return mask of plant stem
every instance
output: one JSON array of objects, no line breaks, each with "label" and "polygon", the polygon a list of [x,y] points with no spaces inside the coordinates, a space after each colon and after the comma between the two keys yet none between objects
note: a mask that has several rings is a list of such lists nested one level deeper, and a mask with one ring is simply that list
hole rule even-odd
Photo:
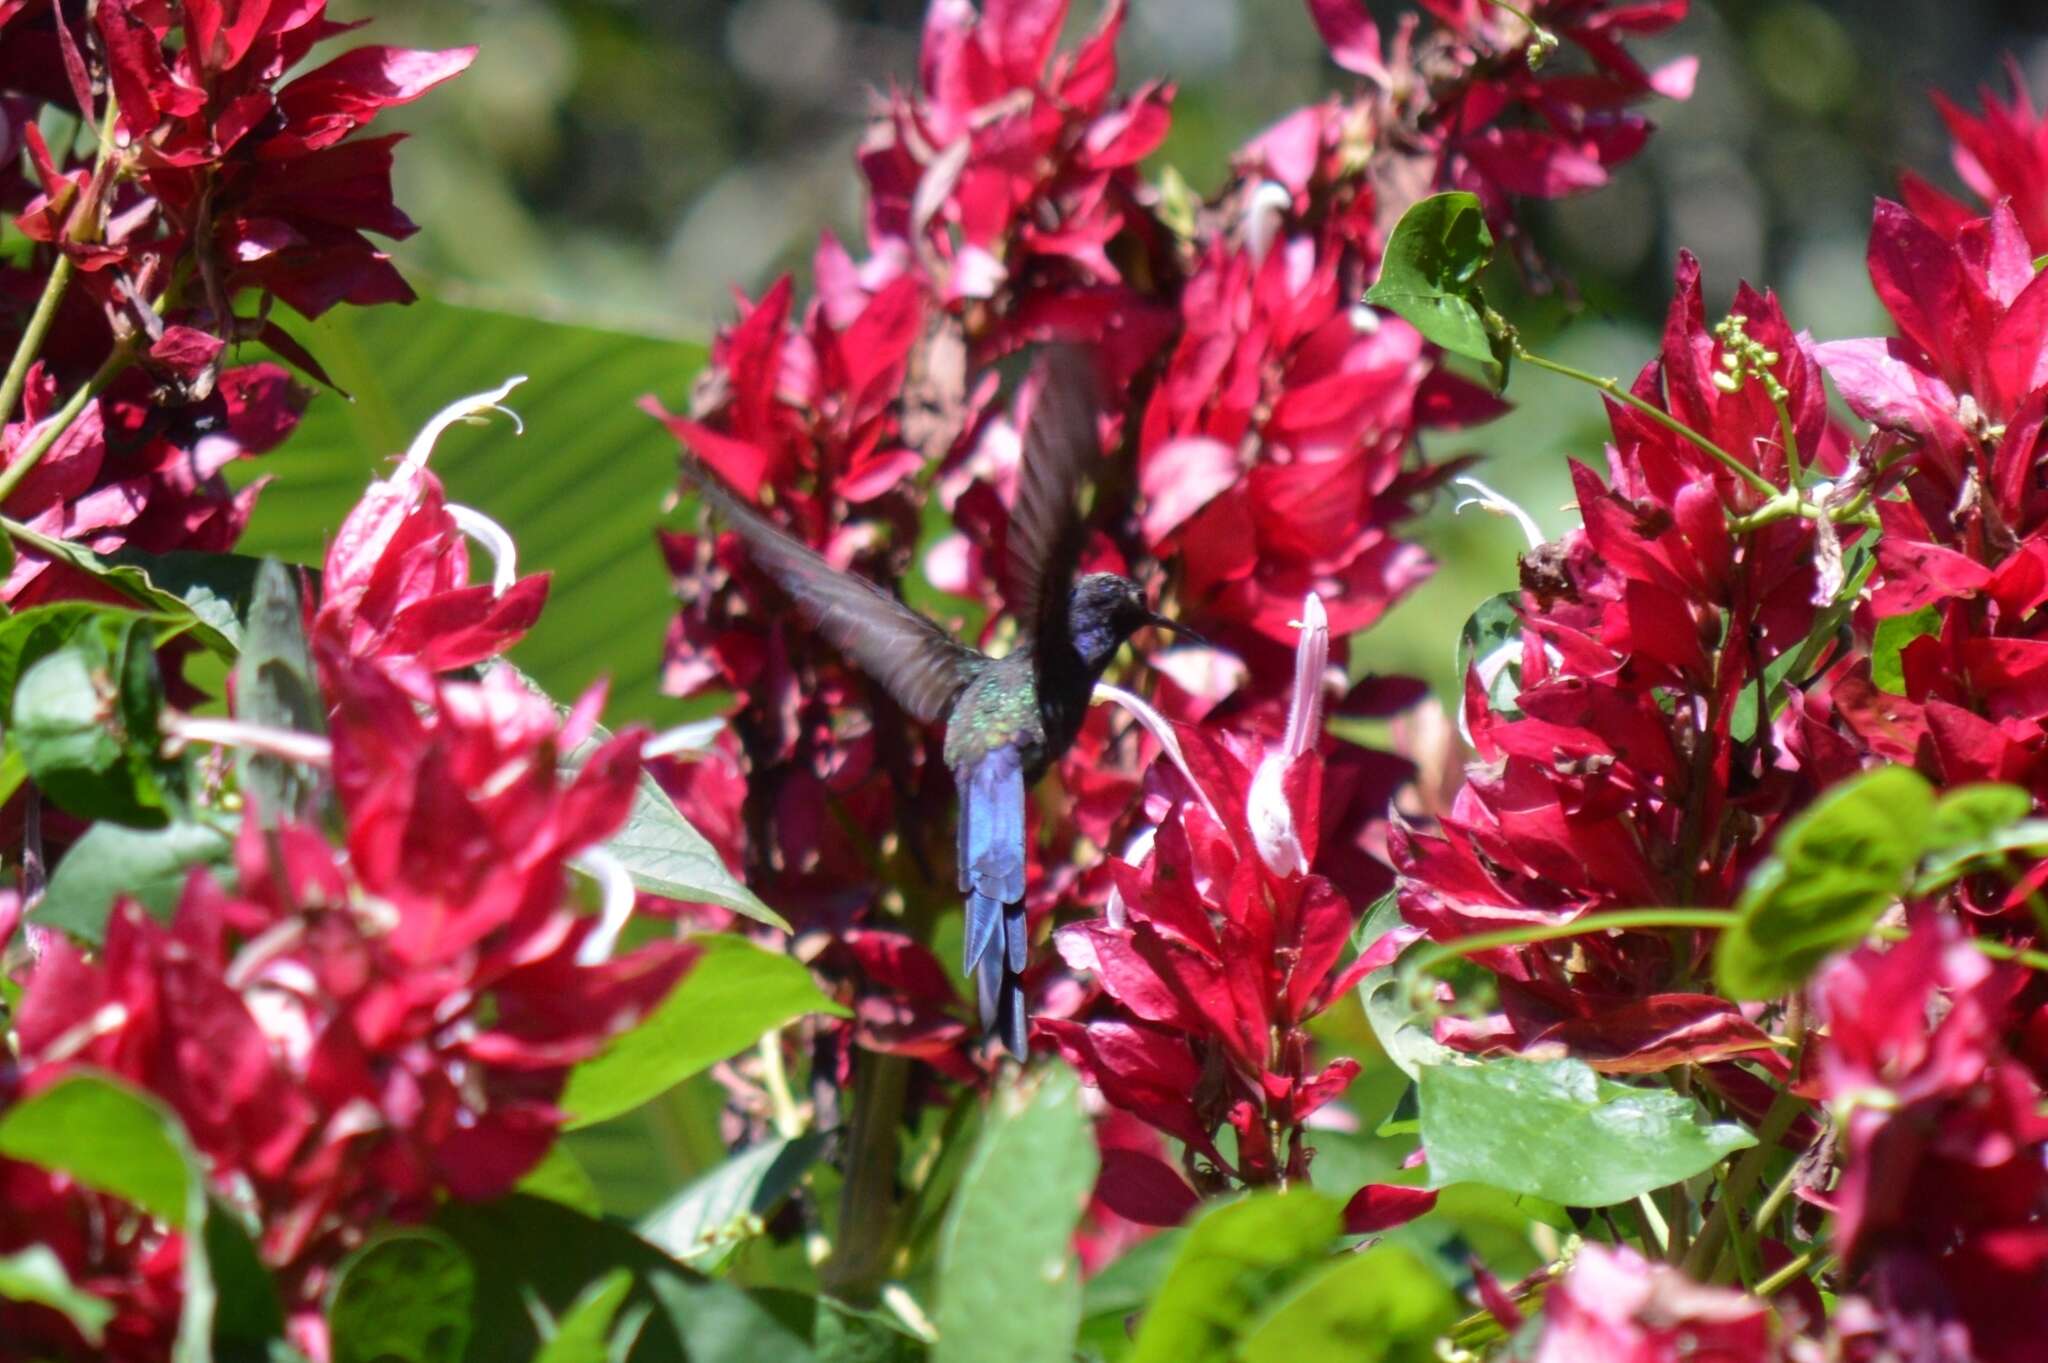
[{"label": "plant stem", "polygon": [[1405,972],[1412,977],[1430,970],[1445,960],[1495,948],[1545,942],[1616,929],[1655,927],[1729,928],[1738,920],[1735,910],[1662,908],[1613,911],[1595,914],[1563,924],[1542,924],[1473,935],[1434,945],[1419,954]]},{"label": "plant stem", "polygon": [[1786,400],[1773,388],[1771,400],[1776,410],[1787,466],[1789,487],[1796,493],[1801,481],[1802,473],[1794,426]]},{"label": "plant stem", "polygon": [[1718,1280],[1722,1254],[1728,1242],[1739,1204],[1745,1201],[1761,1176],[1764,1165],[1795,1118],[1804,1110],[1806,1103],[1788,1089],[1780,1092],[1767,1112],[1757,1133],[1757,1142],[1737,1162],[1722,1185],[1722,1192],[1683,1265],[1689,1275],[1699,1281]]},{"label": "plant stem", "polygon": [[1762,1298],[1767,1298],[1782,1289],[1816,1262],[1826,1257],[1818,1245],[1805,1251],[1757,1282],[1752,1289],[1753,1295]]},{"label": "plant stem", "polygon": [[[1965,941],[1977,951],[1990,959],[2015,962],[2037,971],[2048,972],[2048,953],[2015,947],[1974,937],[1964,937]],[[1880,926],[1872,929],[1872,935],[1887,942],[1898,942],[1906,940],[1910,934],[1906,928],[1892,926]]]},{"label": "plant stem", "polygon": [[895,1221],[894,1188],[898,1164],[899,1127],[909,1079],[909,1061],[902,1056],[863,1052],[855,1087],[852,1127],[835,1247],[831,1256],[820,1268],[820,1279],[827,1292],[854,1305],[872,1304],[886,1275],[894,1244]]},{"label": "plant stem", "polygon": [[0,382],[0,425],[10,421],[25,386],[27,375],[52,323],[75,268],[70,257],[60,252],[42,293],[16,347],[4,377]]},{"label": "plant stem", "polygon": [[1663,410],[1629,392],[1615,379],[1601,377],[1529,352],[1516,343],[1515,356],[1527,363],[1593,387],[1617,401],[1629,406],[1680,436],[1719,461],[1766,496],[1778,497],[1782,490],[1713,441]]},{"label": "plant stem", "polygon": [[802,1134],[803,1122],[790,1090],[782,1052],[780,1029],[763,1034],[758,1049],[762,1064],[764,1084],[770,1099],[777,1134],[785,1140],[791,1140]]}]

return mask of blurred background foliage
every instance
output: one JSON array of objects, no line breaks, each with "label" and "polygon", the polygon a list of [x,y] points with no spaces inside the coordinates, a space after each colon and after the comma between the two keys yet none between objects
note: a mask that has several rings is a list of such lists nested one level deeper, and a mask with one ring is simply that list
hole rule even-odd
[{"label": "blurred background foliage", "polygon": [[[673,442],[633,404],[648,391],[677,409],[735,286],[754,294],[785,269],[804,276],[821,227],[859,243],[860,190],[852,155],[874,92],[914,74],[921,0],[359,0],[334,5],[335,18],[374,18],[374,42],[482,48],[470,73],[390,118],[414,136],[398,155],[398,200],[422,227],[395,255],[427,301],[297,328],[355,402],[320,396],[293,444],[252,471],[274,476],[244,547],[314,562],[363,482],[441,404],[523,372],[531,379],[511,400],[528,431],[451,432],[434,460],[456,497],[506,521],[525,567],[556,570],[555,600],[516,658],[563,697],[603,674],[613,677],[612,719],[671,723],[685,711],[657,691],[669,587],[651,536],[673,484]],[[1684,51],[1702,59],[1693,100],[1651,108],[1661,131],[1605,191],[1533,210],[1535,240],[1576,286],[1575,298],[1509,296],[1507,309],[1543,352],[1597,372],[1630,377],[1652,355],[1680,245],[1703,258],[1710,308],[1724,305],[1741,279],[1777,288],[1793,321],[1824,340],[1885,329],[1861,263],[1871,201],[1908,165],[1953,188],[1931,89],[1971,105],[2009,53],[2039,97],[2048,87],[2048,8],[2033,0],[1696,0],[1693,16],[1665,40],[1640,44],[1647,65]],[[1222,183],[1232,150],[1262,126],[1348,80],[1325,60],[1301,0],[1133,0],[1121,52],[1125,86],[1159,74],[1179,83],[1174,132],[1161,154],[1205,194]],[[1520,531],[1481,512],[1454,516],[1447,496],[1415,528],[1444,568],[1367,637],[1365,665],[1452,684],[1457,624],[1485,597],[1513,586]],[[1565,455],[1598,461],[1606,422],[1592,392],[1535,371],[1515,372],[1505,420],[1432,442],[1431,457],[1483,453],[1479,475],[1523,504],[1552,536],[1568,526]],[[573,1143],[611,1211],[636,1214],[721,1157],[720,1090],[707,1075],[633,1117],[580,1133]],[[1389,1174],[1400,1145],[1371,1136],[1401,1087],[1398,1073],[1376,1064],[1350,1096],[1361,1130],[1321,1133],[1318,1172],[1340,1189]],[[1541,1238],[1544,1209],[1451,1205],[1440,1222],[1472,1240]],[[1355,1005],[1325,1020],[1334,1050],[1372,1049]],[[1092,0],[1078,0],[1074,26],[1093,23]],[[1520,1271],[1499,1246],[1496,1268]]]}]

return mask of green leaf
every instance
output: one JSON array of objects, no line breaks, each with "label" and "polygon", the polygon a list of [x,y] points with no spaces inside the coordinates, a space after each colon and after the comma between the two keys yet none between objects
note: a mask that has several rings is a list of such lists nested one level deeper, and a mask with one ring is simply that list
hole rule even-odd
[{"label": "green leaf", "polygon": [[1079,1080],[1065,1064],[1052,1063],[1003,1084],[992,1097],[976,1150],[961,1179],[939,1242],[936,1363],[973,1363],[995,1357],[1019,1363],[1067,1363],[1081,1319],[1082,1285],[1071,1241],[1095,1181],[1099,1160],[1091,1126],[1081,1109]]},{"label": "green leaf", "polygon": [[269,1343],[282,1338],[286,1322],[275,1279],[262,1261],[248,1229],[217,1201],[209,1206],[204,1229],[206,1253],[217,1299],[213,1325],[213,1339],[217,1355],[224,1352],[233,1358],[260,1357]]},{"label": "green leaf", "polygon": [[[45,536],[11,520],[0,518],[0,526],[10,538],[92,577],[111,590],[150,611],[181,623],[192,638],[221,658],[233,660],[238,647],[234,632],[225,628],[217,602],[208,599],[203,610],[155,580],[151,570],[138,564],[156,564],[162,560],[137,553],[126,555],[121,561],[101,556],[74,542]],[[167,574],[190,589],[193,584],[189,570],[182,565]],[[217,597],[220,589],[209,589],[205,596]]]},{"label": "green leaf", "polygon": [[1344,1257],[1275,1304],[1246,1336],[1236,1357],[1244,1363],[1435,1363],[1434,1340],[1460,1316],[1458,1301],[1440,1276],[1400,1244],[1382,1243],[1359,1254]]},{"label": "green leaf", "polygon": [[1916,639],[1938,633],[1941,627],[1941,615],[1937,607],[1929,605],[1911,613],[1884,618],[1877,623],[1871,650],[1871,680],[1880,690],[1897,695],[1906,694],[1901,654]]},{"label": "green leaf", "polygon": [[[1413,1006],[1398,958],[1371,972],[1359,983],[1359,996],[1371,1029],[1388,1057],[1412,1080],[1418,1078],[1422,1067],[1449,1060],[1454,1053],[1434,1040],[1434,1022]],[[1361,924],[1357,939],[1361,953],[1403,924],[1395,895],[1390,891],[1374,904]]]},{"label": "green leaf", "polygon": [[137,829],[106,822],[92,824],[58,864],[41,899],[29,913],[30,920],[94,944],[101,943],[112,904],[121,895],[132,897],[158,918],[168,920],[193,866],[227,864],[233,847],[233,829],[220,823],[181,819],[156,829]]},{"label": "green leaf", "polygon": [[1715,979],[1722,992],[1735,999],[1770,999],[1799,986],[1826,957],[1861,940],[1902,892],[1919,856],[1936,805],[1929,783],[1908,768],[1886,767],[1863,773],[1831,789],[1781,830],[1769,857],[1752,871],[1737,906],[1738,922],[1722,933],[1715,952]]},{"label": "green leaf", "polygon": [[818,989],[807,968],[787,956],[762,949],[737,936],[707,934],[694,938],[702,953],[667,997],[639,1026],[613,1039],[602,1053],[572,1069],[560,1106],[570,1115],[570,1127],[584,1126],[629,1111],[714,1063],[736,1054],[766,1033],[812,1012],[847,1015]]},{"label": "green leaf", "polygon": [[63,1314],[89,1346],[98,1347],[103,1339],[104,1327],[116,1312],[112,1304],[73,1285],[59,1257],[49,1247],[38,1244],[0,1258],[0,1299],[43,1305]]},{"label": "green leaf", "polygon": [[84,622],[66,641],[25,668],[13,692],[11,742],[21,753],[28,773],[43,793],[67,811],[87,819],[110,819],[137,825],[163,825],[169,805],[182,799],[184,767],[162,757],[159,719],[163,698],[151,631],[141,628],[143,616],[105,611]]},{"label": "green leaf", "polygon": [[105,1077],[81,1073],[61,1079],[53,1086],[0,1114],[0,1154],[69,1175],[81,1184],[124,1199],[170,1225],[183,1225],[196,1184],[188,1145],[176,1117],[154,1099]]},{"label": "green leaf", "polygon": [[1471,1181],[1572,1206],[1609,1206],[1701,1173],[1731,1151],[1754,1145],[1755,1137],[1738,1123],[1710,1123],[1695,1101],[1668,1090],[1630,1086],[1606,1079],[1578,1060],[1539,1062],[1500,1058],[1483,1063],[1427,1065],[1420,1075],[1421,1145],[1428,1153],[1431,1187]]},{"label": "green leaf", "polygon": [[1494,244],[1477,197],[1465,191],[1438,194],[1415,203],[1403,214],[1385,246],[1379,279],[1365,294],[1365,302],[1396,312],[1429,340],[1451,352],[1486,363],[1498,362],[1494,340],[1486,325],[1478,281],[1492,257]]},{"label": "green leaf", "polygon": [[11,714],[20,676],[29,666],[68,643],[101,616],[124,618],[132,614],[120,608],[85,602],[65,602],[34,607],[0,619],[0,714]]},{"label": "green leaf", "polygon": [[677,483],[676,442],[635,404],[651,391],[679,410],[706,353],[701,345],[605,331],[423,299],[405,308],[333,309],[315,323],[289,324],[354,402],[323,393],[314,399],[285,448],[229,468],[236,483],[272,474],[240,545],[243,552],[317,564],[347,511],[434,413],[461,396],[494,388],[515,374],[530,377],[508,400],[526,425],[523,437],[502,422],[451,430],[438,445],[431,462],[452,500],[475,508],[503,524],[517,543],[521,572],[553,572],[548,608],[512,658],[557,697],[575,697],[601,676],[611,677],[611,711],[665,725],[691,717],[680,702],[659,693],[663,642],[676,602],[652,531]]},{"label": "green leaf", "polygon": [[642,772],[625,824],[604,845],[626,868],[637,888],[644,893],[681,901],[720,905],[760,923],[790,931],[789,925],[729,871],[711,844],[687,821],[652,776]]},{"label": "green leaf", "polygon": [[1921,856],[1951,853],[1980,846],[2002,831],[2028,817],[2034,805],[2030,793],[2015,785],[1979,783],[1956,787],[1942,793],[1935,806],[1922,840]]},{"label": "green leaf", "polygon": [[[1522,626],[1519,610],[1520,593],[1508,592],[1489,597],[1476,608],[1461,630],[1456,656],[1457,676],[1466,677],[1475,663],[1493,655],[1519,638]],[[1493,710],[1511,717],[1516,713],[1515,702],[1519,692],[1520,661],[1518,653],[1506,666],[1499,668],[1488,687],[1488,701]]]},{"label": "green leaf", "polygon": [[175,1363],[210,1363],[216,1296],[204,1228],[208,1208],[203,1173],[181,1122],[162,1102],[110,1077],[78,1071],[0,1114],[0,1155],[67,1174],[79,1184],[126,1200],[148,1214],[186,1233],[181,1276],[184,1302],[172,1357]]},{"label": "green leaf", "polygon": [[431,1228],[413,1228],[391,1232],[353,1255],[340,1268],[326,1314],[334,1363],[460,1363],[470,1336],[477,1275],[465,1252],[449,1236]]},{"label": "green leaf", "polygon": [[1179,1227],[1149,1236],[1128,1248],[1086,1281],[1083,1292],[1083,1320],[1077,1343],[1079,1352],[1105,1360],[1121,1360],[1133,1346],[1128,1324],[1152,1299],[1178,1255],[1187,1232]]},{"label": "green leaf", "polygon": [[633,1273],[620,1267],[589,1285],[555,1324],[555,1331],[534,1357],[534,1363],[605,1363],[609,1356],[609,1339],[613,1323],[633,1286]]},{"label": "green leaf", "polygon": [[1910,888],[1910,897],[1919,898],[1935,894],[1963,876],[1982,869],[2012,854],[2021,853],[2036,857],[2048,855],[2048,819],[2028,819],[1990,832],[1978,839],[1946,848],[1924,861]]},{"label": "green leaf", "polygon": [[1261,1193],[1207,1210],[1190,1228],[1175,1263],[1140,1324],[1130,1363],[1215,1363],[1235,1357],[1236,1344],[1274,1302],[1325,1267],[1341,1225],[1341,1209],[1334,1200],[1305,1188],[1283,1194]]},{"label": "green leaf", "polygon": [[792,1140],[767,1140],[735,1155],[691,1184],[641,1222],[641,1235],[694,1269],[708,1273],[717,1267],[740,1240],[762,1234],[763,1224],[822,1154],[826,1136],[815,1133]]},{"label": "green leaf", "polygon": [[[815,1357],[808,1341],[817,1304],[808,1298],[789,1299],[789,1294],[752,1293],[722,1281],[689,1280],[673,1275],[650,1279],[652,1291],[684,1345],[690,1363],[814,1363]],[[776,1307],[801,1307],[801,1319],[778,1311]]]},{"label": "green leaf", "polygon": [[[255,578],[247,609],[247,627],[235,673],[237,718],[263,727],[324,735],[326,706],[322,700],[305,631],[301,592],[295,572],[274,560],[264,560]],[[324,785],[320,772],[274,755],[243,750],[236,752],[237,780],[268,828],[285,819],[301,820],[309,814]]]},{"label": "green leaf", "polygon": [[[146,603],[162,610],[163,592],[176,599],[182,609],[166,612],[175,618],[184,618],[186,613],[218,632],[227,645],[237,654],[243,647],[244,625],[265,559],[240,553],[217,553],[181,550],[156,555],[125,547],[105,557],[105,563],[115,568],[132,568],[143,573],[154,592]],[[294,569],[300,572],[310,572],[317,580],[318,570]]]},{"label": "green leaf", "polygon": [[602,1199],[594,1180],[564,1142],[557,1141],[538,1165],[517,1183],[516,1191],[555,1202],[591,1217],[600,1217],[603,1213]]}]

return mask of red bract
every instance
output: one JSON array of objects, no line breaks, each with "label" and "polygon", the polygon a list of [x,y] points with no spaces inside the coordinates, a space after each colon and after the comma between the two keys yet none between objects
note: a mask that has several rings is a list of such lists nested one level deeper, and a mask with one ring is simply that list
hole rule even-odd
[{"label": "red bract", "polygon": [[1531,1357],[1535,1363],[1773,1363],[1784,1356],[1775,1342],[1767,1305],[1738,1291],[1699,1285],[1672,1266],[1649,1261],[1629,1248],[1587,1243],[1580,1248],[1569,1273],[1545,1295],[1541,1330]]},{"label": "red bract", "polygon": [[99,1346],[90,1345],[57,1310],[0,1296],[0,1358],[63,1361],[67,1363],[155,1363],[171,1355],[183,1299],[183,1244],[181,1235],[170,1232],[116,1199],[86,1191],[63,1175],[0,1158],[0,1255],[11,1255],[39,1245],[56,1255],[71,1283],[105,1302],[113,1311]]},{"label": "red bract", "polygon": [[[2002,100],[1990,86],[1979,87],[1982,112],[1974,117],[1938,91],[1932,97],[1952,138],[1951,162],[1959,178],[1986,208],[2007,202],[2036,254],[2048,251],[2048,161],[2048,121],[2034,108],[2022,68],[2008,57],[2009,100]],[[1976,212],[1909,172],[1900,177],[1903,196],[1915,214],[1950,236],[1977,217]]]},{"label": "red bract", "polygon": [[[7,515],[52,538],[74,541],[102,554],[130,548],[159,553],[180,549],[220,552],[232,547],[249,517],[260,483],[232,493],[221,471],[235,460],[263,454],[282,442],[296,426],[303,398],[281,367],[262,363],[224,371],[210,397],[187,406],[155,406],[143,374],[130,373],[95,401],[60,435],[3,504]],[[15,609],[53,599],[99,596],[104,590],[70,567],[22,545],[0,594]],[[62,398],[47,369],[39,365],[28,377],[22,417],[0,433],[0,449],[9,463],[42,432]]]},{"label": "red bract", "polygon": [[[1761,494],[1694,443],[1630,407],[1612,403],[1607,479],[1573,465],[1583,528],[1524,557],[1518,638],[1479,663],[1467,685],[1464,717],[1479,758],[1436,833],[1396,830],[1403,917],[1440,941],[1516,925],[1568,922],[1592,912],[1651,904],[1728,904],[1781,818],[1842,772],[1778,758],[1829,742],[1797,706],[1773,725],[1757,726],[1752,695],[1765,665],[1806,643],[1819,606],[1841,588],[1839,567],[1829,582],[1811,520],[1789,517],[1737,534],[1729,516],[1758,506]],[[1444,1020],[1443,1040],[1474,1048],[1563,1040],[1613,1071],[1646,1070],[1754,1049],[1760,1037],[1728,1004],[1683,990],[1699,959],[1664,933],[1617,933],[1481,953],[1476,959],[1500,975],[1503,1014],[1478,1027]],[[1708,330],[1695,261],[1682,257],[1660,360],[1646,368],[1632,390],[1781,487],[1789,476],[1783,431],[1789,428],[1803,466],[1841,470],[1843,454],[1807,340],[1791,331],[1773,299],[1744,288],[1734,303],[1739,324]],[[1724,368],[1722,354],[1764,363],[1769,376]]]},{"label": "red bract", "polygon": [[1949,920],[1923,915],[1909,940],[1882,952],[1866,947],[1831,967],[1816,989],[1830,1024],[1818,1065],[1819,1081],[1842,1121],[1844,1177],[1829,1195],[1835,1214],[1835,1245],[1879,1322],[1872,1340],[1902,1351],[1963,1332],[1968,1358],[2010,1363],[2033,1357],[2048,1326],[2048,1231],[2048,1125],[2036,1079],[2005,1050],[2010,1008],[2024,981],[2015,971],[1994,969]]}]

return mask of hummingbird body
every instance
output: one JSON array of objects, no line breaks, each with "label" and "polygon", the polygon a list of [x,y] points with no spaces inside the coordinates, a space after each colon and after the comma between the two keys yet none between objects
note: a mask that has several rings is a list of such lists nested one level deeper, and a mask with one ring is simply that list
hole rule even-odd
[{"label": "hummingbird body", "polygon": [[1008,602],[1021,624],[1019,643],[1000,659],[967,647],[867,579],[840,571],[746,506],[712,477],[685,461],[685,472],[707,503],[741,536],[756,564],[775,579],[809,623],[883,685],[915,719],[946,723],[943,757],[955,779],[961,805],[957,846],[959,887],[967,897],[964,971],[976,979],[981,1021],[1020,1060],[1027,1051],[1025,1001],[1019,982],[1030,948],[1024,904],[1027,855],[1026,792],[1075,740],[1099,675],[1131,634],[1148,623],[1171,624],[1151,611],[1137,583],[1109,572],[1075,577],[1084,532],[1075,496],[1086,462],[1096,454],[1096,387],[1093,366],[1079,351],[1055,350],[1027,431],[1017,499],[1010,521]]}]

